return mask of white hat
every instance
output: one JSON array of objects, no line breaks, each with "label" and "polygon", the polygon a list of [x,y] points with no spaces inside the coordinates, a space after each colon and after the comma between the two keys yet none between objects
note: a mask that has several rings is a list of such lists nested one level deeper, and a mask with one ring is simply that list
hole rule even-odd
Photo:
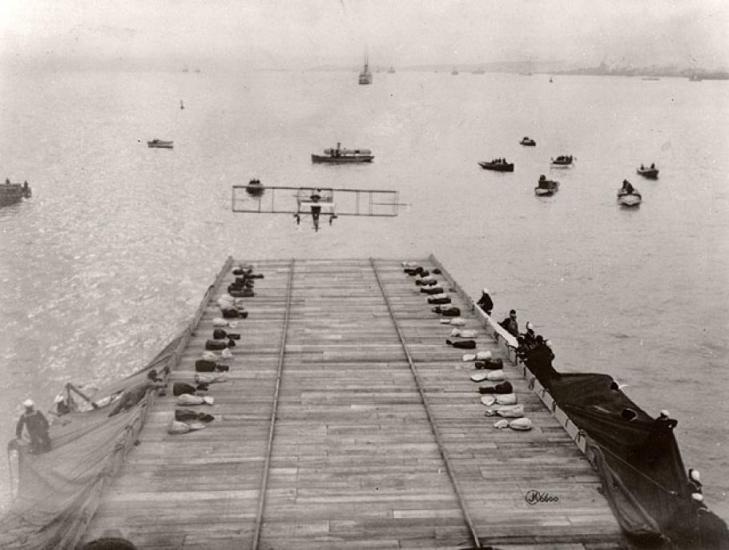
[{"label": "white hat", "polygon": [[660,411],[660,416],[669,417],[670,417],[670,415],[669,411],[664,409]]},{"label": "white hat", "polygon": [[533,329],[533,325],[529,320],[526,324],[527,331],[528,330]]},{"label": "white hat", "polygon": [[692,469],[691,468],[690,475],[691,479],[697,482],[700,482],[700,474],[698,470]]},{"label": "white hat", "polygon": [[551,348],[551,342],[548,338],[547,340],[544,340],[544,344],[548,347]]},{"label": "white hat", "polygon": [[482,290],[483,293],[485,294],[489,294],[489,291],[485,286]]},{"label": "white hat", "polygon": [[703,502],[703,495],[700,493],[692,493],[691,498],[692,496],[692,499],[699,502]]},{"label": "white hat", "polygon": [[25,399],[27,400],[23,401],[22,405],[27,408],[31,408],[34,407],[34,402],[30,399]]},{"label": "white hat", "polygon": [[59,394],[55,397],[54,402],[55,403],[60,403],[64,401],[64,396],[61,394]]}]

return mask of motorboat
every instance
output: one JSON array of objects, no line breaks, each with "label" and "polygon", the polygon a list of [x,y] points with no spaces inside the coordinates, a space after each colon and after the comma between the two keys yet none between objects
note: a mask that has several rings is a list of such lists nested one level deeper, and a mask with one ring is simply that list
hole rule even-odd
[{"label": "motorboat", "polygon": [[643,165],[635,171],[640,175],[648,179],[657,179],[659,171],[652,163],[650,167],[644,167]]},{"label": "motorboat", "polygon": [[551,165],[554,167],[569,167],[573,164],[574,158],[572,155],[561,155],[556,158],[551,158]]},{"label": "motorboat", "polygon": [[324,149],[323,154],[311,154],[312,163],[330,163],[335,164],[372,162],[374,158],[370,149],[350,149],[342,148],[340,143],[337,143],[337,148]]},{"label": "motorboat", "polygon": [[167,141],[158,139],[154,139],[147,142],[148,148],[159,148],[172,149],[174,141]]},{"label": "motorboat", "polygon": [[514,163],[509,163],[504,159],[495,159],[489,162],[485,161],[479,162],[478,163],[483,169],[488,170],[503,172],[514,172]]},{"label": "motorboat", "polygon": [[527,146],[536,146],[536,141],[526,136],[520,141],[520,145]]},{"label": "motorboat", "polygon": [[9,179],[6,179],[5,182],[0,184],[0,206],[5,206],[19,202],[24,198],[30,198],[32,194],[31,190],[26,180],[23,184],[17,183],[11,183]]},{"label": "motorboat", "polygon": [[559,187],[559,182],[555,180],[549,180],[542,174],[539,179],[537,187],[535,187],[535,194],[538,196],[550,196],[554,194],[558,191]]}]

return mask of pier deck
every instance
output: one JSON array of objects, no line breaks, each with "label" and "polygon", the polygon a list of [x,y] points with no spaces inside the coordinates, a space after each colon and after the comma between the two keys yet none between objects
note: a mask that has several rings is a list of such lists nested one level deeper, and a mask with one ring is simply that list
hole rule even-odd
[{"label": "pier deck", "polygon": [[[624,547],[619,527],[599,489],[599,479],[563,428],[532,391],[517,368],[507,365],[505,371],[535,428],[528,432],[495,429],[496,418],[485,417],[477,385],[470,380],[474,364],[461,361],[464,351],[445,345],[451,326],[444,325],[397,260],[285,260],[256,262],[254,268],[266,278],[256,281],[254,297],[245,299],[249,317],[230,330],[241,333],[226,382],[209,386],[216,403],[204,409],[217,417],[205,430],[169,436],[165,429],[176,407],[172,394],[155,399],[138,444],[130,453],[119,477],[111,483],[87,532],[88,540],[116,528],[141,549],[326,549],[469,548],[473,547],[603,549]],[[212,319],[220,314],[213,300],[208,306],[171,380],[192,381],[195,363],[212,333]],[[447,292],[471,329],[478,329],[478,349],[505,356],[457,293]],[[558,501],[529,504],[524,497],[530,489],[554,496]],[[213,297],[220,295],[235,277],[228,272]],[[433,269],[433,260],[421,260],[420,265]]]}]

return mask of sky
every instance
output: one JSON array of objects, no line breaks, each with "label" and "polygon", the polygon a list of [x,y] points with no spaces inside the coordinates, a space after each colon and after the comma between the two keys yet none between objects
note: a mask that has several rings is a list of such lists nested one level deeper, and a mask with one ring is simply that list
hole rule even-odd
[{"label": "sky", "polygon": [[729,2],[721,0],[280,0],[0,0],[0,60],[30,63],[51,59],[68,63],[103,63],[113,60],[154,65],[175,64],[228,63],[252,69],[309,67],[321,65],[358,65],[366,51],[373,64],[402,66],[424,64],[467,64],[501,61],[561,61],[576,66],[592,66],[604,61],[610,64],[669,65],[715,69],[729,69]]}]

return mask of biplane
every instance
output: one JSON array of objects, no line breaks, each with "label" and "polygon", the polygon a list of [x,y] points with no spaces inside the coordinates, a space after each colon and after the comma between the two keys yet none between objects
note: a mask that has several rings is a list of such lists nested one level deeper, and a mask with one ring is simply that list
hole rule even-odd
[{"label": "biplane", "polygon": [[319,231],[321,216],[327,217],[330,226],[334,220],[341,216],[394,217],[398,215],[398,192],[390,190],[356,189],[279,186],[264,186],[257,180],[253,180],[247,185],[234,185],[232,189],[232,211],[238,213],[273,214],[285,214],[292,215],[299,226],[303,217],[310,215],[312,219],[314,230]]}]

